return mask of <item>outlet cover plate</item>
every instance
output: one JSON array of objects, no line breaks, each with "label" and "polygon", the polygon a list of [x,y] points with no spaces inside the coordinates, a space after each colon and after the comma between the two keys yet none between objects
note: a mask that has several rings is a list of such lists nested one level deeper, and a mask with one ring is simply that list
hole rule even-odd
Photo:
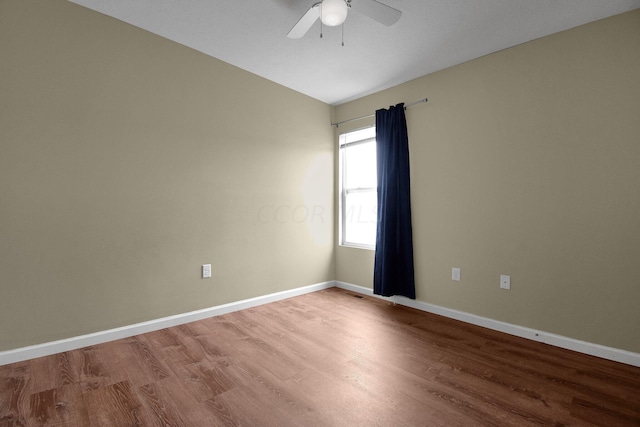
[{"label": "outlet cover plate", "polygon": [[510,276],[506,275],[501,275],[500,278],[500,288],[509,290],[510,288]]},{"label": "outlet cover plate", "polygon": [[451,277],[452,280],[456,281],[460,281],[461,273],[461,269],[459,268],[452,268]]},{"label": "outlet cover plate", "polygon": [[202,278],[211,278],[211,264],[205,264],[203,265],[202,266]]}]

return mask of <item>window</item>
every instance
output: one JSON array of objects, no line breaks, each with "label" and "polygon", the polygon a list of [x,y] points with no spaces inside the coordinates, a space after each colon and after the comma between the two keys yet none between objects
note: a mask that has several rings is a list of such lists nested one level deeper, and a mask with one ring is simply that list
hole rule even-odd
[{"label": "window", "polygon": [[377,221],[377,185],[375,126],[339,135],[340,184],[340,245],[373,249],[375,245]]}]

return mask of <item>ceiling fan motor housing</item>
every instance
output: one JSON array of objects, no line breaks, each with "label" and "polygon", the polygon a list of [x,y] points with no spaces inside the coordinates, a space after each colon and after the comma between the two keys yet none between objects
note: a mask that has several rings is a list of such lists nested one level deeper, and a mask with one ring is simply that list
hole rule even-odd
[{"label": "ceiling fan motor housing", "polygon": [[402,12],[376,0],[322,0],[313,4],[288,33],[287,37],[294,39],[302,38],[319,18],[324,26],[337,26],[343,24],[347,16],[349,8],[387,26],[391,25],[398,21]]},{"label": "ceiling fan motor housing", "polygon": [[323,0],[321,4],[321,20],[324,25],[329,26],[337,26],[342,24],[345,20],[347,16],[348,8],[347,3],[343,0]]}]

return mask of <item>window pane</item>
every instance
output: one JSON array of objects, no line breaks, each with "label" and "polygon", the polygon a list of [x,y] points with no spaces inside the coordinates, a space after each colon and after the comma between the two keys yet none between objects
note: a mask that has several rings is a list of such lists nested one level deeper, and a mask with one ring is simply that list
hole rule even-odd
[{"label": "window pane", "polygon": [[341,134],[339,138],[340,150],[340,179],[341,187],[340,210],[341,244],[364,247],[375,247],[377,220],[377,185],[375,127],[367,128]]},{"label": "window pane", "polygon": [[343,222],[344,226],[344,242],[357,244],[374,246],[375,242],[377,221],[377,195],[376,191],[368,191],[364,192],[359,192],[347,193],[345,199],[345,206]]},{"label": "window pane", "polygon": [[375,138],[376,135],[375,130],[375,126],[366,128],[350,132],[340,135],[340,144],[355,142],[368,139]]},{"label": "window pane", "polygon": [[343,148],[344,152],[343,159],[345,163],[345,169],[344,184],[345,188],[376,188],[377,184],[376,179],[376,149],[375,142],[369,142],[350,146]]}]

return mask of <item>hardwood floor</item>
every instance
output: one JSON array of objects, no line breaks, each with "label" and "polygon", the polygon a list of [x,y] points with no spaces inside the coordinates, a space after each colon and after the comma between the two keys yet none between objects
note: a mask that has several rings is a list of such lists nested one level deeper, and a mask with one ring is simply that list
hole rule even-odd
[{"label": "hardwood floor", "polygon": [[625,365],[541,344],[332,288],[266,305],[121,340],[0,367],[0,426],[309,426],[640,426],[640,368]]}]

